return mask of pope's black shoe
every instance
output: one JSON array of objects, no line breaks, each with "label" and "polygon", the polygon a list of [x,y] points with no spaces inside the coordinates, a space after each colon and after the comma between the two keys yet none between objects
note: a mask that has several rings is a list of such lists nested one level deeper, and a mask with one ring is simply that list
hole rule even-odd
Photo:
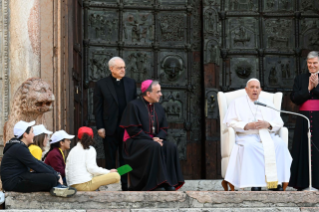
[{"label": "pope's black shoe", "polygon": [[261,191],[261,187],[253,187],[252,186],[251,191]]},{"label": "pope's black shoe", "polygon": [[281,185],[278,185],[276,189],[270,189],[268,190],[277,191],[284,191]]}]

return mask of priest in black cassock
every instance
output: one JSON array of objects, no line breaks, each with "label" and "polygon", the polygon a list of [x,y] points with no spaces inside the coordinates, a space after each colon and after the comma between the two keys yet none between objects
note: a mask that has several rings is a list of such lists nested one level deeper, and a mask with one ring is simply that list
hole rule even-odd
[{"label": "priest in black cassock", "polygon": [[[319,57],[318,52],[312,51],[307,55],[307,64],[309,72],[300,74],[296,77],[294,82],[293,91],[290,96],[292,102],[299,106],[299,112],[309,118],[311,126],[310,127],[312,137],[311,138],[312,143],[311,146],[312,178],[312,187],[319,189],[319,88],[318,84],[319,62]],[[293,159],[291,167],[291,175],[289,183],[289,186],[293,187],[299,190],[309,187],[308,142],[307,131],[308,133],[308,125],[307,120],[301,117],[297,117],[292,148],[292,157]]]},{"label": "priest in black cassock", "polygon": [[179,161],[178,152],[175,144],[166,140],[168,127],[164,110],[162,106],[158,103],[162,95],[161,91],[161,87],[158,81],[146,80],[141,83],[141,90],[142,94],[141,98],[131,101],[127,106],[123,113],[120,126],[125,129],[124,136],[123,150],[124,152],[123,156],[125,161],[134,169],[130,174],[131,184],[129,190],[134,191],[175,191],[182,187],[184,183]]}]

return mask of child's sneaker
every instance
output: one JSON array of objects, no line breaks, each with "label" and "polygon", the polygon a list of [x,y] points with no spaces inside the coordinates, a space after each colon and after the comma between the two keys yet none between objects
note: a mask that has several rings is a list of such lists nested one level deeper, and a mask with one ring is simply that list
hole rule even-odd
[{"label": "child's sneaker", "polygon": [[50,190],[50,194],[54,196],[65,197],[71,197],[75,195],[77,191],[75,188],[66,186],[60,184],[54,187]]}]

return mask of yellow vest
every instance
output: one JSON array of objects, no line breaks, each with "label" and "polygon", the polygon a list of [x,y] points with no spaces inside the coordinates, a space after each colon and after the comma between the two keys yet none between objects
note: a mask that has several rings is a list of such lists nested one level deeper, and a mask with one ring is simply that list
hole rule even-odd
[{"label": "yellow vest", "polygon": [[41,161],[42,157],[42,150],[39,146],[35,145],[30,145],[29,148],[30,153],[37,159]]}]

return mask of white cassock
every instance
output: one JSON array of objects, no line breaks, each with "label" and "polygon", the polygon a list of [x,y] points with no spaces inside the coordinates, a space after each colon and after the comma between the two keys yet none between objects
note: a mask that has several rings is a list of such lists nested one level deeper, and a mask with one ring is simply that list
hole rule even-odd
[{"label": "white cassock", "polygon": [[[265,166],[264,149],[259,134],[259,130],[243,130],[247,123],[262,120],[269,122],[273,129],[268,131],[274,145],[276,162],[278,184],[285,182],[289,182],[290,176],[290,167],[292,162],[292,158],[286,144],[279,136],[274,134],[284,125],[279,113],[271,109],[265,107],[254,105],[254,104],[247,95],[234,100],[230,105],[228,109],[223,122],[229,127],[232,127],[236,133],[235,143],[231,153],[227,169],[225,179],[236,187],[242,188],[247,187],[266,187],[267,185],[265,178]],[[273,103],[261,98],[257,99],[270,106],[274,107]]]}]

